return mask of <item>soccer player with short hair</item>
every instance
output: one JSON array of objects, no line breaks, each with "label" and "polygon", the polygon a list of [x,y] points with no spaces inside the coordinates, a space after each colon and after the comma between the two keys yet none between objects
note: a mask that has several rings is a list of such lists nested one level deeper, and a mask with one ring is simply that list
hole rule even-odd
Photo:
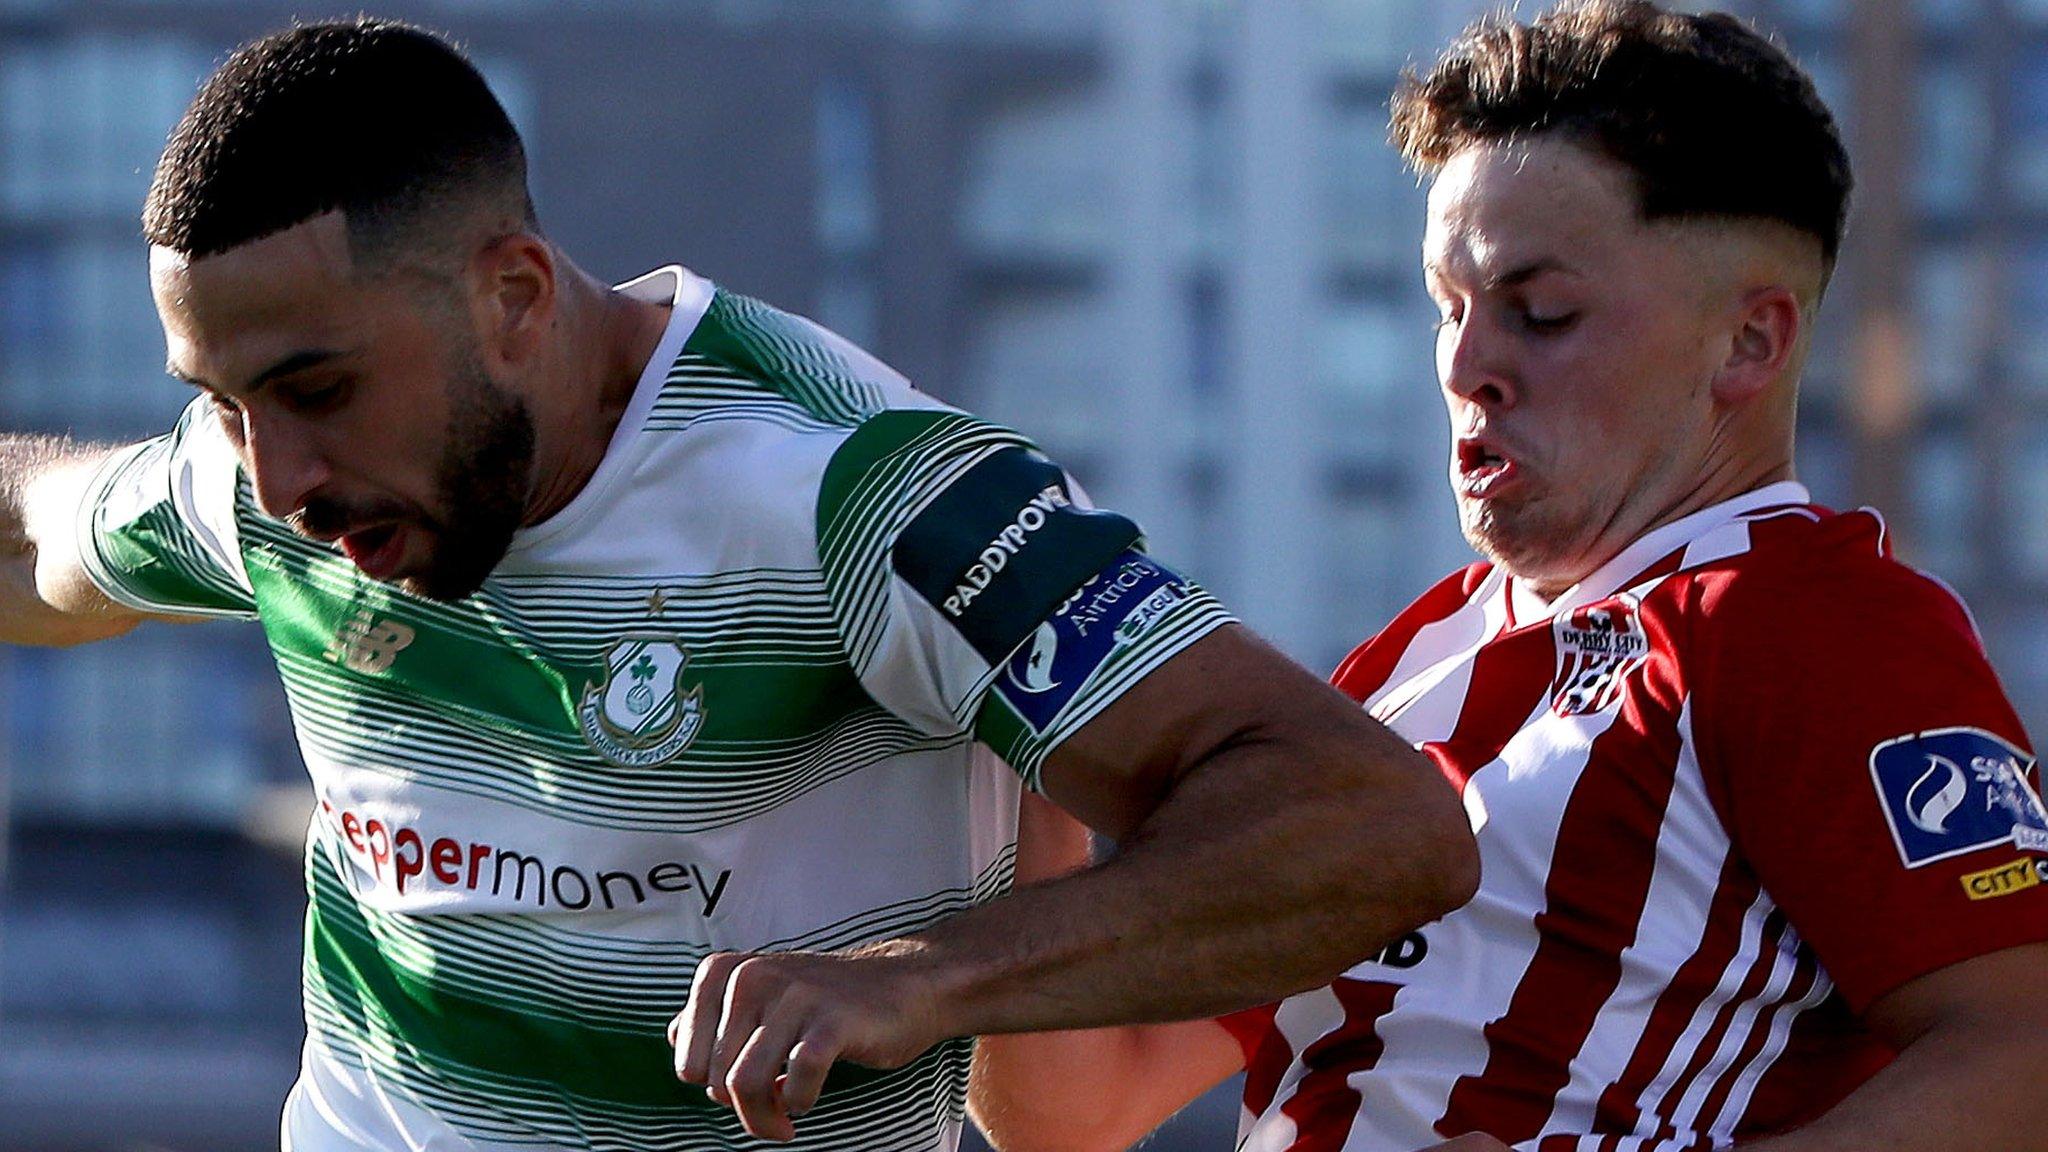
[{"label": "soccer player with short hair", "polygon": [[[473,67],[441,39],[369,19],[293,28],[238,50],[206,81],[167,146],[144,213],[171,372],[202,392],[170,434],[125,448],[0,436],[0,640],[82,643],[160,616],[255,618],[282,673],[318,805],[309,834],[305,1062],[282,1123],[295,1152],[545,1149],[699,1152],[777,1139],[816,1149],[948,1149],[961,1122],[971,1034],[1223,1012],[1323,981],[1469,895],[1477,860],[1454,793],[1426,759],[1234,624],[1212,597],[1147,554],[1131,521],[1088,506],[1065,473],[1018,434],[936,403],[844,339],[671,265],[613,289],[584,275],[536,228],[517,134]],[[1008,898],[1021,790],[1039,790],[1126,846],[1113,864]]]},{"label": "soccer player with short hair", "polygon": [[992,1040],[978,1053],[975,1110],[1005,1150],[1120,1148],[1235,1067],[1247,1070],[1241,1148],[1254,1152],[1589,1152],[2047,1149],[2048,835],[2032,753],[1964,608],[1944,585],[1892,559],[1880,516],[1815,507],[1792,469],[1796,386],[1841,235],[1851,175],[1831,117],[1804,74],[1768,41],[1729,15],[1668,13],[1642,2],[1597,2],[1478,22],[1393,99],[1393,140],[1431,183],[1422,271],[1441,313],[1436,362],[1452,431],[1450,478],[1466,537],[1486,559],[1435,586],[1339,667],[1334,682],[1459,781],[1484,864],[1475,899],[1323,987],[1218,1023]]}]

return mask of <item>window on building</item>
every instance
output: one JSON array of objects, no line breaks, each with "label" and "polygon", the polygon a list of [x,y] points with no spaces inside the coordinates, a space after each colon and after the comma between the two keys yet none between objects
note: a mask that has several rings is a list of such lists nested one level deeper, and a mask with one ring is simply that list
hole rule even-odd
[{"label": "window on building", "polygon": [[1432,35],[1436,30],[1432,17],[1438,4],[1429,0],[1381,0],[1375,3],[1359,3],[1354,0],[1319,0],[1313,10],[1317,38],[1330,62],[1340,70],[1367,77],[1392,78],[1407,62],[1432,55],[1442,46]]},{"label": "window on building", "polygon": [[148,287],[146,250],[131,234],[54,229],[0,251],[0,329],[11,337],[0,348],[0,422],[11,428],[75,433],[94,438],[135,438],[164,429],[191,397],[192,391],[164,376],[164,344]]},{"label": "window on building", "polygon": [[1332,109],[1326,146],[1319,151],[1329,256],[1334,265],[1386,277],[1409,277],[1414,266],[1424,220],[1425,194],[1414,175],[1405,170],[1399,155],[1387,142],[1386,111],[1380,101],[1348,100]]},{"label": "window on building", "polygon": [[1918,157],[1913,174],[1913,193],[1921,210],[1943,216],[1966,215],[1974,205],[1991,140],[1988,129],[1991,113],[1989,85],[1979,69],[1973,69],[1963,62],[1945,62],[1925,69],[1918,78],[1916,95]]},{"label": "window on building", "polygon": [[1972,249],[1958,244],[1926,248],[1912,275],[1916,359],[1923,401],[1938,405],[1967,404],[1982,360],[1986,316],[1991,308],[1984,266]]},{"label": "window on building", "polygon": [[1814,500],[1822,505],[1839,508],[1856,506],[1859,502],[1853,498],[1853,453],[1845,430],[1830,424],[1817,422],[1808,414],[1802,417],[1797,435],[1797,471],[1800,480],[1809,490]]},{"label": "window on building", "polygon": [[814,205],[814,226],[824,260],[816,316],[820,322],[858,344],[871,346],[878,332],[875,268],[880,224],[876,190],[876,125],[872,97],[866,86],[846,76],[825,78],[816,91],[817,177]]},{"label": "window on building", "polygon": [[[2010,116],[2014,134],[2006,149],[2008,181],[2017,199],[2033,207],[2048,207],[2048,47],[2033,44],[2017,54],[2010,80]],[[2048,19],[2048,0],[2040,5],[2044,19]]]},{"label": "window on building", "polygon": [[988,117],[969,153],[961,223],[969,247],[986,255],[1038,259],[1089,259],[1109,243],[1114,204],[1102,174],[1110,169],[1102,112],[1095,101],[1076,96],[1021,102]]},{"label": "window on building", "polygon": [[1910,464],[1910,488],[1912,499],[1911,538],[1901,542],[1903,556],[1955,584],[1971,583],[1978,575],[1974,542],[1978,531],[1982,484],[1978,453],[1962,434],[1942,433],[1923,437],[1915,446]]},{"label": "window on building", "polygon": [[1984,16],[1987,5],[1981,0],[1915,0],[1913,7],[1916,15],[1923,26],[1932,30],[1948,32],[1967,28],[1973,20]]},{"label": "window on building", "polygon": [[121,639],[70,650],[7,650],[0,657],[0,690],[7,702],[0,721],[7,739],[15,816],[58,823],[79,820],[139,827],[174,826],[236,827],[259,788],[295,781],[302,773],[290,733],[281,689],[259,633],[248,625],[219,624],[200,628],[149,626]]},{"label": "window on building", "polygon": [[1385,463],[1402,459],[1417,419],[1427,419],[1437,390],[1430,358],[1430,326],[1421,306],[1386,300],[1334,302],[1321,324],[1317,363],[1319,387],[1314,395],[1319,411],[1315,423],[1330,451],[1339,459]]},{"label": "window on building", "polygon": [[998,295],[983,308],[969,357],[969,374],[979,413],[1006,425],[1026,430],[1052,453],[1062,459],[1091,452],[1111,442],[1117,430],[1103,428],[1098,415],[1104,404],[1103,362],[1097,351],[1112,334],[1101,331],[1102,311],[1087,294],[1022,292]]},{"label": "window on building", "polygon": [[2007,367],[2015,387],[2023,392],[2048,393],[2048,330],[2030,319],[2048,315],[2048,241],[2036,241],[2020,247],[2014,255],[2014,266],[2010,277],[2012,290],[2010,312],[2015,322],[2008,326]]},{"label": "window on building", "polygon": [[2012,531],[2012,556],[2021,571],[2013,575],[2036,581],[2048,579],[2048,427],[2036,426],[2029,434],[2019,439],[2018,466],[2006,469],[2006,479],[2013,489],[2015,498],[2006,521]]},{"label": "window on building", "polygon": [[184,40],[159,36],[91,36],[53,41],[17,41],[0,48],[0,157],[0,210],[12,217],[54,221],[113,217],[131,221],[137,216],[164,139],[209,65],[208,55]]}]

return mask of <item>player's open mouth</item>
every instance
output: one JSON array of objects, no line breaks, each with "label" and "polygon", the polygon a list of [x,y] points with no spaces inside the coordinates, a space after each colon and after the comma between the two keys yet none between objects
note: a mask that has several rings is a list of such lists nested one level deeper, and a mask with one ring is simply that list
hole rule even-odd
[{"label": "player's open mouth", "polygon": [[389,524],[365,529],[342,536],[339,543],[344,555],[372,580],[385,581],[395,574],[404,554],[405,532],[402,525]]},{"label": "player's open mouth", "polygon": [[1455,484],[1461,494],[1475,498],[1485,498],[1496,495],[1519,476],[1520,470],[1515,461],[1504,455],[1486,440],[1477,438],[1461,438],[1456,445],[1456,466]]}]

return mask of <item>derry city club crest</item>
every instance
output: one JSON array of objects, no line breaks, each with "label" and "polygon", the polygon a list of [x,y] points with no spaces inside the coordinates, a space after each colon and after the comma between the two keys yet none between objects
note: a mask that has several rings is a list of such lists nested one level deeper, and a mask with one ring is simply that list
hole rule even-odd
[{"label": "derry city club crest", "polygon": [[642,768],[664,764],[678,755],[693,742],[704,719],[700,686],[681,696],[681,674],[689,658],[679,644],[665,637],[630,636],[613,644],[606,654],[606,669],[602,683],[587,683],[578,708],[579,725],[586,741],[600,757],[619,767]]}]

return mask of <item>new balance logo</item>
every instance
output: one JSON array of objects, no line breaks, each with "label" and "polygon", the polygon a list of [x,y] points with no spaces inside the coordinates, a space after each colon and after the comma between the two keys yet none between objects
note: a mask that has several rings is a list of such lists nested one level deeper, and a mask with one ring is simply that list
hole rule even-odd
[{"label": "new balance logo", "polygon": [[326,659],[362,674],[382,674],[390,669],[398,654],[414,641],[416,633],[412,627],[393,621],[376,621],[369,610],[361,610],[339,628],[333,642],[323,654]]}]

